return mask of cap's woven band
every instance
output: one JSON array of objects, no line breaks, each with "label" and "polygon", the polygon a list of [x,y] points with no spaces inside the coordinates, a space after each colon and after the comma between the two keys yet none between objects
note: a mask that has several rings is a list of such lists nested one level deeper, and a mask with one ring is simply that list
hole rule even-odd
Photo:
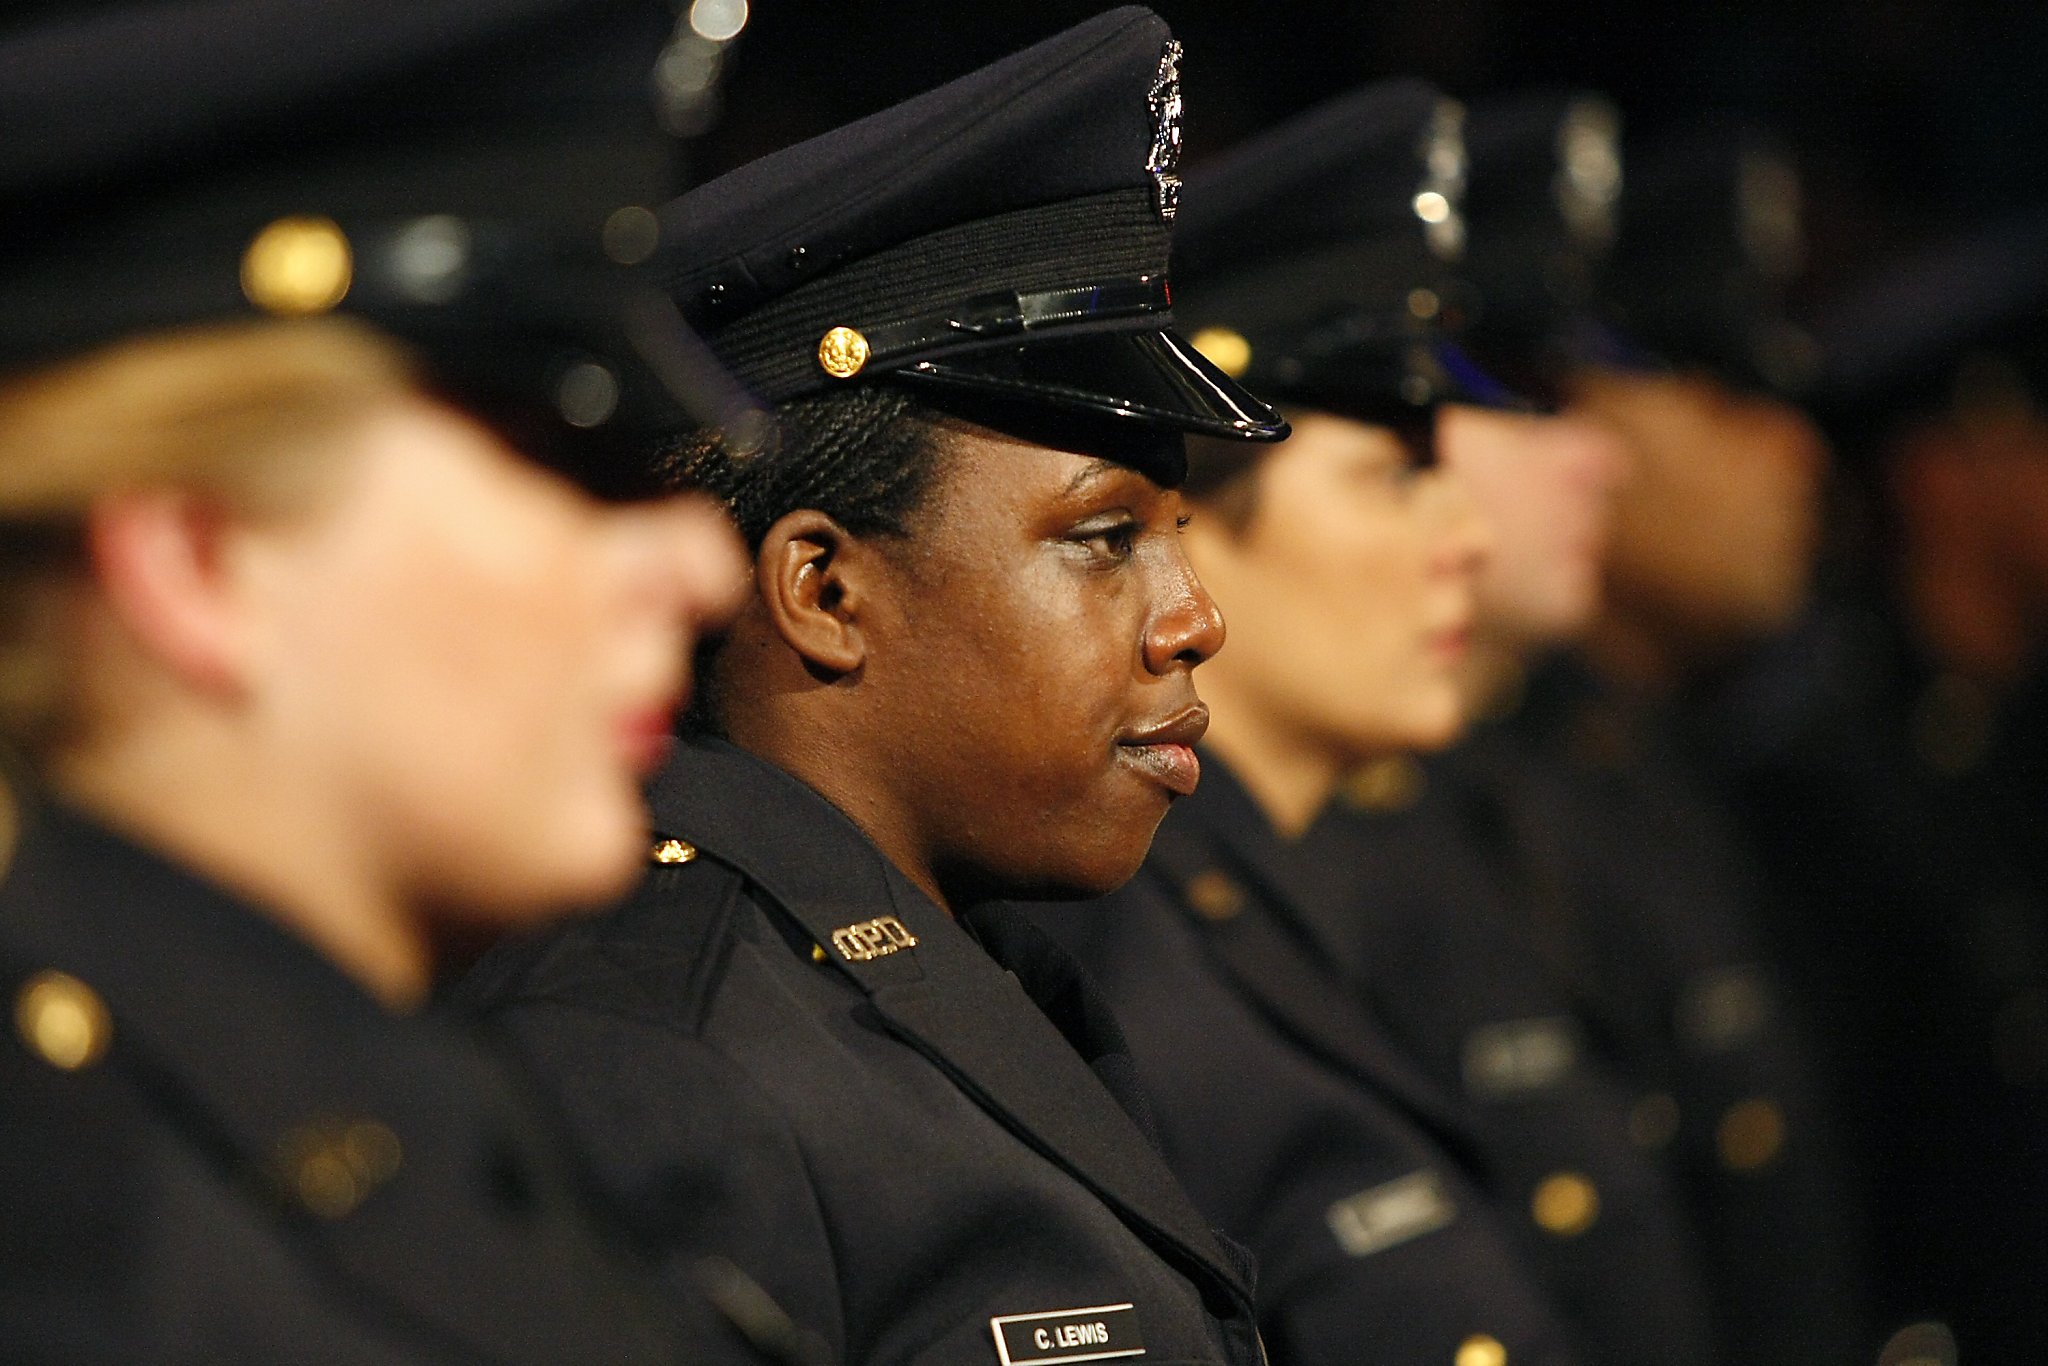
[{"label": "cap's woven band", "polygon": [[1170,285],[1163,275],[1028,293],[994,292],[966,300],[945,312],[864,328],[869,366],[909,355],[933,356],[955,345],[992,340],[1041,328],[1167,313],[1171,305]]},{"label": "cap's woven band", "polygon": [[[953,226],[860,261],[834,266],[806,286],[724,323],[719,314],[735,305],[708,304],[704,292],[724,278],[716,267],[693,277],[694,286],[676,292],[723,362],[759,396],[774,402],[841,383],[818,365],[818,343],[832,328],[848,328],[866,337],[871,365],[878,354],[904,360],[1025,330],[1088,325],[1164,312],[1169,238],[1152,205],[1148,186],[1066,201]],[[744,285],[736,274],[728,291],[745,311]],[[1094,290],[1118,290],[1116,299],[1090,303]],[[931,342],[929,351],[913,344],[919,335]]]}]

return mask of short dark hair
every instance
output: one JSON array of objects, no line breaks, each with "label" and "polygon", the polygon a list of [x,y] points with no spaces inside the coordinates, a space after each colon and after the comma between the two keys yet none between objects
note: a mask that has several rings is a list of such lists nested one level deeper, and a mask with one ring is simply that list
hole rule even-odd
[{"label": "short dark hair", "polygon": [[[906,536],[937,481],[945,416],[902,387],[865,383],[838,392],[794,398],[775,406],[766,441],[756,446],[710,428],[689,433],[656,457],[654,470],[662,486],[674,490],[693,489],[709,494],[727,507],[750,551],[757,552],[771,525],[793,511],[813,508],[857,535]],[[695,663],[697,688],[681,726],[685,733],[723,734],[723,695],[728,684],[717,668],[723,637],[711,636],[701,642]]]},{"label": "short dark hair", "polygon": [[744,446],[716,430],[693,431],[656,458],[656,472],[664,487],[705,491],[726,506],[750,550],[757,550],[771,525],[798,509],[816,509],[857,535],[904,535],[935,481],[943,416],[902,386],[865,383],[842,391],[790,399],[773,409],[769,439],[757,448]]}]

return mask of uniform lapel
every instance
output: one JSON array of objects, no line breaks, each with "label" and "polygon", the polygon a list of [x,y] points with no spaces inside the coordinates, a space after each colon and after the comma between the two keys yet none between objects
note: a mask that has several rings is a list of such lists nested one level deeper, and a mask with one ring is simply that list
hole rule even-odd
[{"label": "uniform lapel", "polygon": [[[1031,1147],[1070,1173],[1186,1269],[1190,1263],[1244,1295],[1241,1280],[1161,1158],[1076,1050],[1008,973],[943,912],[914,888],[840,811],[786,773],[727,745],[700,742],[687,746],[657,782],[652,795],[658,825],[744,872],[808,933],[837,968],[858,983],[892,1033],[932,1061],[950,1080]],[[849,960],[834,944],[838,931],[890,914],[916,937],[915,946],[863,961]]]},{"label": "uniform lapel", "polygon": [[1384,1027],[1320,960],[1300,922],[1286,849],[1222,764],[1207,755],[1201,790],[1172,809],[1157,835],[1147,867],[1172,887],[1175,901],[1195,924],[1212,960],[1239,991],[1297,1043],[1395,1102],[1470,1165],[1480,1165],[1479,1149],[1451,1099],[1389,1043]]},{"label": "uniform lapel", "polygon": [[[51,811],[39,816],[0,896],[0,954],[13,972],[55,969],[82,980],[104,999],[112,1018],[112,1046],[102,1065],[149,1095],[165,1121],[218,1163],[259,1215],[312,1267],[347,1283],[366,1314],[410,1320],[423,1339],[503,1362],[613,1358],[623,1342],[652,1347],[643,1305],[613,1290],[608,1272],[552,1164],[493,1067],[460,1032],[437,1021],[390,1016],[306,945],[204,882],[87,822]],[[518,1189],[494,1191],[493,1171]]]}]

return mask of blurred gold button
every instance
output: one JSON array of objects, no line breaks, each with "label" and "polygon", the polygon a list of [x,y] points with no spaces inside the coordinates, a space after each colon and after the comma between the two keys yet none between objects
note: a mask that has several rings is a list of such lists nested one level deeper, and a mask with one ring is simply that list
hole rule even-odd
[{"label": "blurred gold button", "polygon": [[1190,340],[1194,348],[1226,375],[1233,378],[1241,377],[1248,368],[1252,357],[1252,349],[1247,339],[1241,334],[1227,327],[1213,326],[1199,329]]},{"label": "blurred gold button", "polygon": [[827,374],[840,379],[851,378],[863,369],[871,354],[869,342],[861,332],[848,326],[834,326],[821,338],[818,349],[818,363]]},{"label": "blurred gold button", "polygon": [[659,864],[685,864],[698,858],[698,849],[686,841],[673,838],[661,838],[654,843],[651,852],[652,861]]},{"label": "blurred gold button", "polygon": [[347,237],[335,222],[321,217],[289,217],[273,221],[250,242],[241,262],[241,285],[246,296],[256,306],[279,316],[303,316],[326,312],[341,302],[352,284],[352,254]]},{"label": "blurred gold button", "polygon": [[303,1208],[320,1218],[341,1219],[354,1211],[375,1188],[394,1177],[402,1162],[402,1150],[397,1136],[386,1126],[374,1120],[360,1120],[341,1126],[310,1126],[292,1131],[278,1147],[277,1168],[291,1197]]},{"label": "blurred gold button", "polygon": [[112,1039],[111,1015],[97,993],[79,979],[55,970],[38,973],[25,984],[17,997],[15,1016],[18,1032],[28,1047],[50,1065],[64,1071],[77,1071],[101,1059]]},{"label": "blurred gold button", "polygon": [[1508,1356],[1506,1349],[1496,1338],[1485,1334],[1478,1334],[1467,1338],[1460,1345],[1454,1358],[1453,1366],[1507,1366]]},{"label": "blurred gold button", "polygon": [[1426,776],[1420,764],[1410,756],[1392,756],[1366,764],[1355,770],[1343,780],[1341,789],[1344,800],[1356,810],[1373,812],[1393,812],[1408,809],[1419,800],[1426,785]]},{"label": "blurred gold button", "polygon": [[1593,1182],[1582,1174],[1565,1170],[1546,1177],[1537,1187],[1530,1202],[1533,1220],[1548,1233],[1565,1238],[1576,1237],[1591,1227],[1598,1217],[1600,1205],[1599,1194]]},{"label": "blurred gold button", "polygon": [[1243,888],[1232,878],[1221,871],[1209,870],[1194,876],[1185,884],[1184,895],[1189,905],[1201,916],[1212,921],[1228,920],[1241,913],[1246,903],[1246,895]]},{"label": "blurred gold button", "polygon": [[1732,1171],[1751,1172],[1768,1166],[1780,1154],[1785,1138],[1785,1120],[1781,1108],[1773,1101],[1763,1098],[1751,1098],[1732,1105],[1723,1114],[1716,1128],[1717,1147],[1722,1164]]}]

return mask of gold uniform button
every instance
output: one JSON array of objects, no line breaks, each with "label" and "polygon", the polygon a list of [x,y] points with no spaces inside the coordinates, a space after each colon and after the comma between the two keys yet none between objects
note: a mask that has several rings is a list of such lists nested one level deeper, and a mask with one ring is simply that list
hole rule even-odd
[{"label": "gold uniform button", "polygon": [[863,369],[871,354],[870,345],[866,337],[856,329],[845,326],[834,326],[821,338],[818,349],[818,361],[822,369],[833,378],[846,379],[855,376]]},{"label": "gold uniform button", "polygon": [[1509,1356],[1504,1346],[1498,1339],[1486,1334],[1476,1334],[1464,1340],[1460,1345],[1454,1358],[1453,1366],[1507,1366]]},{"label": "gold uniform button", "polygon": [[811,961],[815,963],[824,963],[828,961],[828,954],[822,945],[814,943],[811,949]]},{"label": "gold uniform button", "polygon": [[1420,764],[1409,756],[1392,756],[1368,764],[1354,771],[1342,781],[1343,799],[1356,810],[1371,812],[1396,812],[1412,807],[1421,797],[1426,784],[1426,777]]},{"label": "gold uniform button", "polygon": [[18,1032],[29,1048],[51,1066],[64,1071],[78,1071],[98,1061],[105,1053],[112,1039],[112,1023],[109,1011],[96,992],[79,979],[53,969],[36,974],[23,987],[17,998],[15,1016]]},{"label": "gold uniform button", "polygon": [[396,1134],[379,1122],[364,1119],[342,1126],[310,1126],[293,1131],[279,1146],[277,1165],[289,1194],[307,1211],[324,1219],[340,1219],[354,1212],[374,1189],[393,1178],[402,1163],[402,1149]]},{"label": "gold uniform button", "polygon": [[1227,327],[1213,326],[1198,330],[1190,340],[1194,348],[1226,375],[1232,378],[1241,377],[1249,367],[1252,357],[1252,347],[1243,335]]},{"label": "gold uniform button", "polygon": [[1536,1188],[1531,1201],[1531,1214],[1538,1226],[1559,1238],[1577,1237],[1591,1227],[1598,1218],[1600,1201],[1596,1185],[1583,1174],[1568,1171],[1556,1173],[1544,1179]]},{"label": "gold uniform button", "polygon": [[1247,899],[1243,888],[1227,874],[1213,869],[1193,876],[1185,885],[1184,894],[1189,906],[1205,919],[1213,921],[1229,920],[1244,911]]},{"label": "gold uniform button", "polygon": [[653,844],[650,857],[656,864],[676,865],[693,862],[698,856],[697,848],[686,841],[673,838],[660,838]]},{"label": "gold uniform button", "polygon": [[1783,1112],[1777,1104],[1765,1098],[1753,1098],[1732,1104],[1723,1114],[1716,1128],[1717,1149],[1723,1165],[1733,1172],[1755,1172],[1771,1164],[1782,1150],[1786,1127]]},{"label": "gold uniform button", "polygon": [[339,304],[349,291],[353,270],[352,252],[346,235],[334,221],[319,217],[287,217],[270,223],[250,242],[241,262],[241,285],[246,296],[254,305],[274,315],[296,317],[324,313]]}]

